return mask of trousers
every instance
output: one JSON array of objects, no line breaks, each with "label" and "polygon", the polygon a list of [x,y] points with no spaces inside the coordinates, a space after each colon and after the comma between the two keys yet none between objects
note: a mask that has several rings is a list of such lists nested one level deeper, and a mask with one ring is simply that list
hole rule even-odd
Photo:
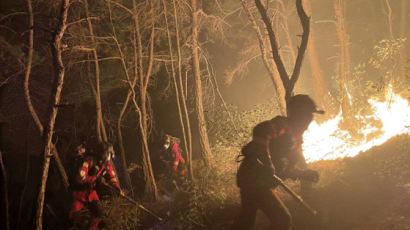
[{"label": "trousers", "polygon": [[241,205],[239,214],[235,220],[231,228],[233,230],[250,230],[254,226],[256,215],[258,209],[262,211],[270,221],[270,230],[290,230],[291,226],[291,217],[290,213],[287,208],[277,195],[274,189],[266,188],[241,188],[240,192],[241,198]]}]

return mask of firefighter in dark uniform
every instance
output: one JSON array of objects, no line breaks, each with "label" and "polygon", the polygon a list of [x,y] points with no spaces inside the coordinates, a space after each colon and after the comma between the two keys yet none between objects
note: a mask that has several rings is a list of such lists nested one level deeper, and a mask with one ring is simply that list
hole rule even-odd
[{"label": "firefighter in dark uniform", "polygon": [[240,230],[251,229],[254,224],[257,210],[260,209],[268,218],[271,224],[270,230],[289,230],[291,227],[291,217],[290,212],[275,192],[275,188],[277,184],[273,176],[274,173],[283,178],[302,179],[317,182],[319,178],[318,172],[307,169],[301,169],[296,166],[299,161],[304,161],[301,149],[303,132],[305,131],[313,119],[313,113],[324,113],[321,111],[317,110],[314,102],[308,95],[297,95],[290,98],[287,107],[288,117],[279,116],[267,121],[262,122],[255,126],[253,130],[253,140],[243,148],[240,156],[244,157],[238,170],[237,177],[237,184],[240,189],[241,199],[241,204],[240,213],[232,226],[232,230]]}]

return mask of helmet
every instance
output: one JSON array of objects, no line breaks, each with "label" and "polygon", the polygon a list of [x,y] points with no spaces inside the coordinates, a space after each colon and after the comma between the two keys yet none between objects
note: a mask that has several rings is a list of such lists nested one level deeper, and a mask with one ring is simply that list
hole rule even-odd
[{"label": "helmet", "polygon": [[169,147],[171,143],[171,137],[167,134],[166,133],[163,137],[163,139],[162,144],[164,149],[167,150]]},{"label": "helmet", "polygon": [[252,131],[252,135],[254,140],[259,139],[266,139],[272,134],[273,130],[273,128],[270,120],[266,120],[258,124],[254,127]]},{"label": "helmet", "polygon": [[324,114],[324,110],[318,110],[314,101],[307,95],[301,94],[297,94],[299,95],[292,96],[289,100],[287,104],[287,108],[289,114],[294,112],[299,113],[313,113]]}]

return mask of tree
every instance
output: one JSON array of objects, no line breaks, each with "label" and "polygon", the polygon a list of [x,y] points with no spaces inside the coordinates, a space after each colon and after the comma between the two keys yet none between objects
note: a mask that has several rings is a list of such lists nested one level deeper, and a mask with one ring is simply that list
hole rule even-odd
[{"label": "tree", "polygon": [[[96,127],[97,135],[99,142],[107,142],[108,140],[104,123],[102,113],[101,103],[100,82],[100,69],[99,65],[97,48],[97,44],[91,19],[88,7],[88,0],[84,0],[84,6],[89,33],[90,39],[91,37],[92,54],[95,70],[95,83],[94,87],[91,81],[90,82],[95,97],[96,107]],[[90,77],[92,76],[87,76]]]},{"label": "tree", "polygon": [[347,81],[346,79],[350,70],[350,56],[348,50],[346,30],[345,23],[345,4],[344,0],[334,0],[334,5],[336,22],[336,29],[339,42],[339,86],[341,105],[343,118],[345,123],[347,127],[351,127],[352,123],[352,117],[351,112],[347,85]]},{"label": "tree", "polygon": [[285,89],[285,95],[279,95],[284,97],[286,101],[291,97],[293,90],[298,79],[302,62],[307,45],[309,37],[310,27],[310,21],[303,8],[301,0],[296,0],[296,7],[297,11],[303,30],[302,38],[298,52],[295,62],[292,74],[289,76],[284,66],[282,59],[280,55],[279,50],[277,39],[273,29],[272,30],[272,25],[267,13],[266,9],[260,0],[255,0],[255,4],[259,11],[262,19],[264,23],[269,36],[273,57],[281,79],[283,85]]},{"label": "tree", "polygon": [[265,46],[265,37],[261,31],[245,0],[241,0],[242,5],[255,32],[256,33],[259,44],[260,51],[262,55],[263,64],[267,70],[272,82],[275,87],[278,101],[280,106],[281,114],[286,115],[286,103],[285,96],[286,92],[279,74],[277,70],[274,66],[273,60],[268,57],[267,52]]},{"label": "tree", "polygon": [[198,18],[199,11],[197,5],[197,0],[191,0],[192,16],[192,43],[191,47],[192,51],[192,65],[193,73],[195,80],[195,101],[196,115],[198,122],[202,158],[206,166],[210,166],[210,158],[212,154],[211,149],[209,143],[207,129],[203,107],[202,91],[202,87],[199,58],[198,47],[198,33],[199,29]]},{"label": "tree", "polygon": [[44,200],[46,188],[51,155],[52,151],[52,139],[54,131],[55,120],[58,112],[58,107],[55,105],[59,105],[61,93],[64,80],[64,75],[65,73],[64,64],[62,60],[62,52],[61,41],[64,35],[64,33],[67,27],[67,20],[68,10],[70,2],[69,0],[65,0],[62,2],[60,16],[58,27],[55,34],[52,47],[52,52],[54,60],[55,74],[55,87],[53,90],[52,99],[50,103],[50,115],[48,124],[47,128],[47,132],[45,135],[45,143],[43,159],[44,160],[41,180],[41,184],[39,192],[37,201],[36,222],[36,230],[42,230],[42,219],[44,203]]},{"label": "tree", "polygon": [[[179,31],[178,22],[177,8],[174,0],[173,1],[174,16],[175,30],[175,35],[177,46],[178,80],[176,76],[176,72],[174,64],[174,60],[172,44],[172,40],[167,18],[167,9],[166,4],[164,0],[162,2],[164,8],[164,12],[166,28],[168,40],[169,51],[171,67],[171,74],[174,85],[177,104],[181,129],[183,134],[184,146],[187,157],[188,171],[192,180],[194,176],[192,165],[192,152],[191,133],[189,115],[187,110],[186,99],[184,93],[186,89],[184,89],[182,77],[182,62]],[[182,103],[183,108],[180,107]]]}]

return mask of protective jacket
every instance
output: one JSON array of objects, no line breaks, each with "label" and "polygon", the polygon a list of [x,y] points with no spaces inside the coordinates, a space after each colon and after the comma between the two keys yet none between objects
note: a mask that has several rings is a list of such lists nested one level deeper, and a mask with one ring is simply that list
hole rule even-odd
[{"label": "protective jacket", "polygon": [[251,189],[258,188],[269,188],[274,186],[273,174],[275,173],[275,169],[271,162],[269,153],[266,145],[259,143],[252,141],[242,148],[241,154],[244,158],[241,163],[237,175],[237,184],[242,190],[247,188]]},{"label": "protective jacket", "polygon": [[79,168],[76,177],[76,185],[73,186],[73,194],[74,200],[72,208],[70,212],[70,218],[73,218],[74,213],[80,211],[84,206],[91,207],[91,212],[99,212],[97,213],[92,213],[92,217],[93,216],[91,229],[96,229],[100,220],[100,216],[102,215],[101,211],[95,209],[96,203],[99,199],[98,195],[95,189],[96,183],[100,178],[104,178],[113,186],[119,189],[119,185],[117,177],[114,169],[112,165],[111,161],[104,163],[100,163],[91,156],[83,157],[82,163]]},{"label": "protective jacket", "polygon": [[163,150],[162,154],[160,155],[160,159],[168,164],[169,167],[172,168],[173,172],[182,176],[183,175],[185,174],[184,165],[185,165],[185,161],[179,150],[179,146],[177,141],[171,141],[170,146],[167,150]]},{"label": "protective jacket", "polygon": [[287,118],[282,116],[277,116],[270,121],[272,125],[275,135],[273,135],[269,143],[269,151],[271,158],[273,164],[276,170],[276,174],[280,177],[284,179],[285,178],[298,179],[302,170],[296,165],[299,163],[305,163],[304,157],[302,153],[303,133],[298,133],[294,131],[291,127]]}]

